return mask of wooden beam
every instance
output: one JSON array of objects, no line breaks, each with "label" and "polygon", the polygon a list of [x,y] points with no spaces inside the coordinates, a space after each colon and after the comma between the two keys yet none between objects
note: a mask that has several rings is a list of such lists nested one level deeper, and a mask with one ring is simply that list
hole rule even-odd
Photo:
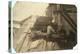
[{"label": "wooden beam", "polygon": [[61,14],[68,23],[73,29],[73,30],[77,31],[76,27],[77,29],[77,26],[71,19],[68,15],[65,14],[67,13],[61,13]]}]

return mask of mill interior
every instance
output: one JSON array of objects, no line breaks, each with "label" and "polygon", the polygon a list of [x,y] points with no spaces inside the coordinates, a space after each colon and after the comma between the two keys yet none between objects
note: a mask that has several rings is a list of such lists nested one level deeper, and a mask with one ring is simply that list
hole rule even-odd
[{"label": "mill interior", "polygon": [[[45,16],[34,15],[30,15],[30,16],[20,21],[13,20],[13,46],[17,53],[18,52],[25,52],[29,51],[27,52],[36,51],[41,51],[56,50],[62,50],[69,49],[73,49],[74,45],[75,47],[77,43],[77,9],[74,5],[58,4],[50,4],[52,3],[48,4],[47,8],[46,6]],[[52,27],[52,28],[50,27],[48,28],[49,25],[53,26]],[[39,13],[37,10],[37,9],[35,10]],[[24,6],[23,8],[25,8]],[[14,13],[15,15],[15,12]],[[54,23],[51,23],[52,22]]]}]

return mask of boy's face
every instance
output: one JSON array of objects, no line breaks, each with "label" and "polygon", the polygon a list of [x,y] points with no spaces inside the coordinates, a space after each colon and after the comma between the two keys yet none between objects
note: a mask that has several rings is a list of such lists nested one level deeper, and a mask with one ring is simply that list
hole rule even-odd
[{"label": "boy's face", "polygon": [[52,23],[56,22],[54,21],[56,20],[52,19]]}]

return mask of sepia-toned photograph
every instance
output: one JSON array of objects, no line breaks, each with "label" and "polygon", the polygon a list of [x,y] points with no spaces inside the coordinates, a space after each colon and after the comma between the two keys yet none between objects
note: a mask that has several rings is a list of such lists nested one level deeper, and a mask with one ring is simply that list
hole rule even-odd
[{"label": "sepia-toned photograph", "polygon": [[[17,0],[13,8],[10,7],[9,6],[9,10],[11,8],[11,12],[12,10],[11,14],[9,14],[10,17],[12,17],[8,20],[14,23],[12,24],[9,24],[10,27],[9,28],[10,30],[13,29],[13,48],[14,48],[16,52],[20,53],[31,52],[36,52],[49,51],[64,50],[72,49],[76,46],[77,42],[77,9],[75,5],[63,4],[50,3],[34,2],[18,1]],[[10,35],[9,37],[11,37]],[[12,26],[13,25],[13,28]]]}]

